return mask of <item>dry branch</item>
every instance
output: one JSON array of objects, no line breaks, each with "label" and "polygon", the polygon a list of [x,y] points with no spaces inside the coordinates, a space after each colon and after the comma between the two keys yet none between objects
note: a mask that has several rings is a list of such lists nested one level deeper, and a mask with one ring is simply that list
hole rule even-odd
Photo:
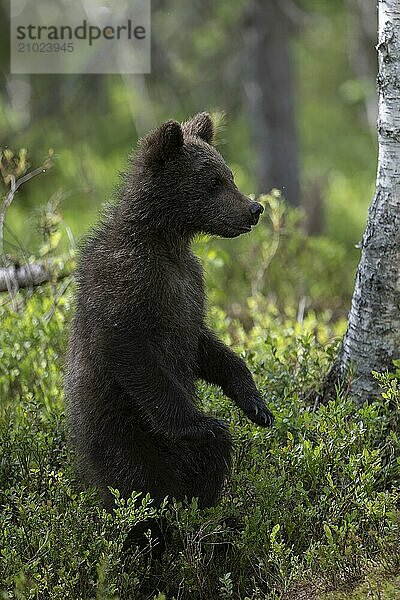
[{"label": "dry branch", "polygon": [[9,281],[18,289],[21,288],[29,288],[41,285],[46,282],[62,279],[70,275],[73,269],[72,265],[68,264],[65,268],[61,269],[56,268],[53,262],[47,261],[47,264],[37,263],[30,263],[22,265],[16,265],[0,268],[0,292],[4,292],[9,291]]},{"label": "dry branch", "polygon": [[19,267],[12,266],[0,268],[0,291],[8,291],[9,282],[15,282],[18,286],[18,288],[27,288],[39,285],[44,282],[49,280],[50,274],[44,266],[40,264],[30,264]]}]

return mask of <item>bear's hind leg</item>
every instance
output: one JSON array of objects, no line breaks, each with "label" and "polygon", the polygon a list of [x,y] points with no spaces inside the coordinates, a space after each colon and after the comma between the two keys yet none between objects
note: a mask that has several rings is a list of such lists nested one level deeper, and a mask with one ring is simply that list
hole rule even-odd
[{"label": "bear's hind leg", "polygon": [[199,508],[206,508],[216,505],[219,501],[224,483],[230,472],[231,464],[232,443],[230,434],[226,431],[216,438],[203,444],[188,444],[183,454],[187,471],[187,488],[186,495],[189,500],[193,497],[199,498]]}]

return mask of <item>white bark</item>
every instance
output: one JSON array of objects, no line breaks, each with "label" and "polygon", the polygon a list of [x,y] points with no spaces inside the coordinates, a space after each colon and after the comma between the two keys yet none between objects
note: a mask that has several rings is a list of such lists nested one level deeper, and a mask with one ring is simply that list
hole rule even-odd
[{"label": "white bark", "polygon": [[0,292],[5,291],[9,291],[11,286],[15,293],[19,288],[32,287],[50,280],[50,274],[43,264],[27,264],[17,268],[13,266],[0,268]]},{"label": "white bark", "polygon": [[344,341],[340,364],[342,373],[350,368],[355,372],[351,387],[353,394],[360,403],[376,394],[376,386],[371,374],[372,370],[381,371],[393,369],[393,360],[400,357],[400,0],[378,0],[379,22],[378,56],[379,60],[378,90],[379,94],[378,117],[378,131],[379,153],[375,196],[369,210],[367,224],[362,243],[362,254],[357,274],[348,327]]}]

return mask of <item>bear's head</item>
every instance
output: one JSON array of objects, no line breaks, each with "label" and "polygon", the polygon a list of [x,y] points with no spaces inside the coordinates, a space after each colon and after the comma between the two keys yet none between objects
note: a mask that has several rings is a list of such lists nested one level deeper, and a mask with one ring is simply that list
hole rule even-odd
[{"label": "bear's head", "polygon": [[213,121],[208,113],[200,113],[182,124],[172,120],[164,123],[140,141],[138,153],[134,159],[135,175],[141,190],[145,190],[146,213],[152,223],[158,227],[163,227],[171,232],[192,235],[203,233],[225,237],[235,237],[250,230],[258,221],[264,207],[253,201],[239,191],[234,181],[232,173],[219,153],[212,145],[214,133]]}]

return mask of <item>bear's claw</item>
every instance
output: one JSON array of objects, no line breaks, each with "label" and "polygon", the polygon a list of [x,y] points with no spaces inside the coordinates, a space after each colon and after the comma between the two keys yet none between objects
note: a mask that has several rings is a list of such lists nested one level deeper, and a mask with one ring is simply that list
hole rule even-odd
[{"label": "bear's claw", "polygon": [[210,417],[206,417],[193,426],[182,432],[179,438],[185,441],[207,442],[219,438],[225,438],[229,436],[227,424],[223,421]]},{"label": "bear's claw", "polygon": [[258,425],[262,427],[268,427],[272,425],[275,419],[273,414],[269,410],[262,399],[256,396],[257,397],[253,397],[251,403],[249,403],[244,411],[248,418],[253,422]]}]

